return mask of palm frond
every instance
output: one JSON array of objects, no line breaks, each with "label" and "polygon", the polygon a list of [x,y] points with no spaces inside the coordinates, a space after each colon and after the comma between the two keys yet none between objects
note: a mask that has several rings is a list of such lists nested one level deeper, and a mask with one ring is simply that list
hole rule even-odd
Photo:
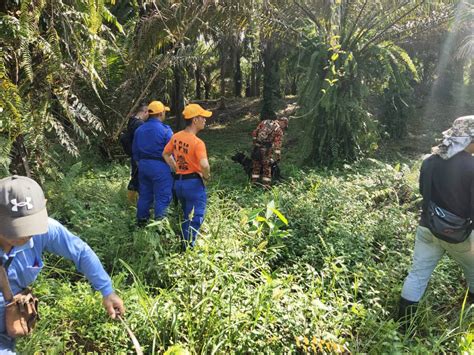
[{"label": "palm frond", "polygon": [[460,46],[458,50],[456,58],[460,59],[465,59],[474,58],[474,35],[468,35],[463,41]]},{"label": "palm frond", "polygon": [[49,115],[45,118],[49,124],[53,129],[59,140],[59,142],[67,151],[69,153],[74,156],[79,156],[79,151],[73,140],[64,128],[61,122],[60,122],[55,118],[51,115]]},{"label": "palm frond", "polygon": [[[73,92],[74,85],[88,89],[99,98],[99,90],[105,86],[97,68],[105,63],[105,53],[116,50],[112,43],[116,37],[106,28],[106,23],[123,32],[121,26],[105,5],[105,0],[82,0],[75,2],[36,0],[27,0],[19,3],[19,11],[1,15],[0,27],[3,37],[0,52],[0,136],[7,141],[6,150],[10,149],[17,136],[21,135],[27,150],[28,158],[40,162],[44,156],[48,155],[47,148],[49,140],[58,141],[70,154],[78,155],[78,148],[75,142],[79,140],[88,142],[90,135],[104,131],[103,123]],[[107,31],[107,40],[101,36]],[[40,169],[44,166],[38,163]]]}]

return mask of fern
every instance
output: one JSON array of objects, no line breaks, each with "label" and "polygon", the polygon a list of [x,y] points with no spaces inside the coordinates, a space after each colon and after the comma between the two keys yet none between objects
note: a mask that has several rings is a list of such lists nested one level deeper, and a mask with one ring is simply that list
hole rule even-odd
[{"label": "fern", "polygon": [[69,95],[70,106],[69,104],[68,108],[69,112],[75,117],[79,119],[88,124],[88,127],[95,131],[99,132],[103,130],[103,125],[99,118],[92,113],[79,99],[78,97],[71,93]]},{"label": "fern", "polygon": [[0,79],[0,110],[1,108],[0,117],[0,132],[6,133],[12,142],[20,132],[24,129],[22,115],[24,104],[18,91],[17,86],[12,83],[9,79],[4,76]]},{"label": "fern", "polygon": [[[406,68],[410,71],[413,76],[414,80],[418,81],[420,80],[418,74],[418,72],[412,60],[406,51],[404,50],[400,47],[393,44],[392,43],[391,48],[392,52],[400,57],[400,58],[405,65]],[[398,65],[403,64],[401,63],[397,63]]]},{"label": "fern", "polygon": [[60,144],[72,155],[74,156],[78,156],[79,152],[77,147],[73,142],[73,141],[64,128],[64,126],[56,119],[52,116],[51,115],[47,117],[47,122],[51,125],[59,139]]},{"label": "fern", "polygon": [[125,34],[124,31],[123,27],[118,21],[116,17],[104,6],[103,5],[101,9],[102,11],[102,17],[108,22],[114,25],[120,33]]}]

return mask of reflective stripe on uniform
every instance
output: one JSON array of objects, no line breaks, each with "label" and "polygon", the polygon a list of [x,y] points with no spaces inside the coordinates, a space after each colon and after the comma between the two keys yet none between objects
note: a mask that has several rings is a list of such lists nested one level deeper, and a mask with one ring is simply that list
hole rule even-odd
[{"label": "reflective stripe on uniform", "polygon": [[267,182],[271,181],[271,178],[265,177],[264,177],[263,176],[262,181],[269,181]]},{"label": "reflective stripe on uniform", "polygon": [[252,178],[258,178],[261,176],[259,175],[252,175]]},{"label": "reflective stripe on uniform", "polygon": [[282,152],[279,150],[275,150],[276,155],[277,154],[280,154]]}]

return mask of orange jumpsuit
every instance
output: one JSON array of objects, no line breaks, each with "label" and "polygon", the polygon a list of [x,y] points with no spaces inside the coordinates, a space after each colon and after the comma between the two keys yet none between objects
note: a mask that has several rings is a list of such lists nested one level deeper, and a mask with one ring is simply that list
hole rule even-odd
[{"label": "orange jumpsuit", "polygon": [[273,153],[275,154],[275,160],[280,160],[281,156],[281,150],[283,135],[283,131],[279,123],[275,120],[265,120],[260,122],[256,129],[252,133],[254,147],[252,155],[252,173],[251,178],[252,182],[257,182],[261,177],[263,185],[270,185],[271,181],[271,168]]}]

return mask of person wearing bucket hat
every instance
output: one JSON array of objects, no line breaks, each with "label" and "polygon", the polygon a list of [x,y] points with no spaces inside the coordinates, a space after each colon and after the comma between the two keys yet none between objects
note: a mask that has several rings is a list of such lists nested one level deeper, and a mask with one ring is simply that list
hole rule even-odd
[{"label": "person wearing bucket hat", "polygon": [[197,133],[205,128],[206,119],[212,116],[212,112],[204,109],[199,104],[189,104],[184,109],[183,114],[186,124],[185,129],[173,135],[170,141],[166,146],[163,153],[163,157],[171,168],[175,173],[174,191],[181,204],[184,216],[183,222],[181,226],[182,231],[183,249],[195,247],[196,237],[198,232],[203,222],[205,214],[207,199],[206,189],[203,180],[207,182],[210,178],[210,168],[207,156],[206,146],[202,140],[197,137]]},{"label": "person wearing bucket hat", "polygon": [[163,149],[170,139],[173,133],[170,127],[164,124],[165,115],[169,108],[159,101],[153,101],[148,106],[149,117],[147,121],[136,130],[133,143],[133,158],[138,162],[139,180],[139,195],[137,205],[137,221],[138,225],[143,225],[148,222],[150,215],[150,208],[154,201],[154,212],[155,220],[162,219],[166,214],[167,210],[172,198],[172,190],[173,180],[170,169],[162,157]]},{"label": "person wearing bucket hat", "polygon": [[[412,267],[404,282],[399,307],[399,319],[403,321],[405,327],[412,317],[418,303],[425,291],[432,273],[443,255],[447,253],[461,265],[469,288],[468,299],[470,303],[474,302],[474,233],[472,233],[472,222],[474,218],[474,151],[474,115],[457,118],[450,129],[443,133],[443,142],[432,149],[432,154],[423,161],[420,171],[420,189],[423,199],[423,204],[419,226],[417,227]],[[441,222],[448,223],[439,230],[436,220],[440,216]],[[461,237],[454,239],[454,231],[459,231]]]},{"label": "person wearing bucket hat", "polygon": [[[115,294],[110,277],[105,271],[97,256],[88,245],[55,220],[48,217],[45,198],[42,188],[32,179],[21,176],[10,176],[0,180],[0,263],[1,267],[6,269],[11,291],[15,295],[27,288],[35,281],[43,267],[42,255],[46,251],[56,254],[73,261],[78,271],[84,274],[95,290],[100,291],[103,297],[103,304],[111,318],[115,318],[117,314],[123,314],[125,311],[122,300]],[[0,353],[14,353],[15,340],[6,334],[5,313],[5,301],[3,291],[0,295]]]}]

